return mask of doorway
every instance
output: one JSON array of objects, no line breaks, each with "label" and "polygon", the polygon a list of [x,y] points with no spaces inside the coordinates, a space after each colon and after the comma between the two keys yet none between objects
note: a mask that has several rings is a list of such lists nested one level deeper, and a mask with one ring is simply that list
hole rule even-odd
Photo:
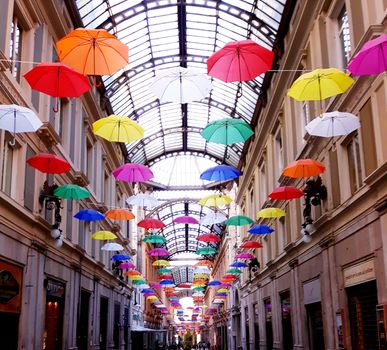
[{"label": "doorway", "polygon": [[266,341],[266,349],[269,350],[273,350],[273,335],[272,320],[272,316],[271,299],[269,298],[264,300],[265,314],[265,321]]},{"label": "doorway", "polygon": [[102,350],[106,350],[107,348],[107,336],[108,316],[108,298],[104,297],[100,297],[100,333],[99,337],[100,349]]},{"label": "doorway", "polygon": [[80,298],[79,315],[77,331],[77,346],[79,350],[88,350],[89,317],[89,315],[90,293],[84,290],[81,290]]},{"label": "doorway", "polygon": [[308,325],[309,345],[311,350],[325,350],[324,337],[323,321],[322,314],[321,302],[316,302],[318,303],[314,303],[306,305],[306,309]]},{"label": "doorway", "polygon": [[5,349],[18,349],[18,335],[19,317],[19,313],[4,312],[0,312],[0,327],[1,343],[1,347]]},{"label": "doorway", "polygon": [[291,308],[290,293],[291,292],[287,291],[280,294],[281,310],[282,335],[283,343],[283,350],[292,350],[293,348],[292,324],[291,321]]}]

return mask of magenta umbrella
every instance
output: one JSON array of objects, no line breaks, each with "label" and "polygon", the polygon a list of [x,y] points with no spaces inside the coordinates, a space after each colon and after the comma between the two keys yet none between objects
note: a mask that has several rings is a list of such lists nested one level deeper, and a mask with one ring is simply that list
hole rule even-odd
[{"label": "magenta umbrella", "polygon": [[153,173],[148,167],[141,164],[133,163],[124,164],[113,171],[113,174],[116,179],[127,182],[143,182],[148,180],[154,177]]},{"label": "magenta umbrella", "polygon": [[166,249],[162,248],[155,248],[151,250],[148,253],[149,256],[168,256],[169,254],[169,253]]},{"label": "magenta umbrella", "polygon": [[124,263],[126,262],[122,263],[118,266],[118,268],[123,269],[130,269],[135,268],[135,265],[131,263]]},{"label": "magenta umbrella", "polygon": [[248,253],[240,253],[236,255],[236,258],[243,259],[252,259],[255,257],[252,254]]},{"label": "magenta umbrella", "polygon": [[190,216],[181,216],[176,218],[172,221],[175,223],[182,224],[198,224],[199,222],[194,218]]},{"label": "magenta umbrella", "polygon": [[161,284],[157,283],[151,283],[151,288],[158,289],[162,288]]},{"label": "magenta umbrella", "polygon": [[387,34],[383,34],[378,37],[365,43],[360,50],[352,59],[347,68],[354,76],[358,76],[367,75],[378,74],[387,71]]}]

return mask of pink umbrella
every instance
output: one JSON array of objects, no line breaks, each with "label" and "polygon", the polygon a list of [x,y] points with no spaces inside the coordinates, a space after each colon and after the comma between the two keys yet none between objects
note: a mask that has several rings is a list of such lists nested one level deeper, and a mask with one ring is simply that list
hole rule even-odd
[{"label": "pink umbrella", "polygon": [[143,182],[148,180],[154,177],[153,173],[148,167],[141,164],[132,163],[130,164],[124,164],[113,171],[113,174],[116,179],[127,182]]},{"label": "pink umbrella", "polygon": [[182,224],[198,224],[199,222],[194,218],[190,216],[181,216],[176,218],[172,221],[175,223]]},{"label": "pink umbrella", "polygon": [[252,259],[255,257],[252,254],[248,253],[240,253],[236,255],[236,258],[243,259]]},{"label": "pink umbrella", "polygon": [[232,286],[230,283],[222,283],[222,284],[218,286],[221,288],[228,288]]},{"label": "pink umbrella", "polygon": [[162,248],[155,248],[151,250],[148,253],[149,256],[168,256],[169,254],[169,253],[166,249]]},{"label": "pink umbrella", "polygon": [[352,59],[347,68],[353,75],[357,76],[377,74],[387,71],[387,34],[383,34],[378,37],[365,43],[360,50]]},{"label": "pink umbrella", "polygon": [[151,288],[158,289],[162,288],[161,284],[157,283],[152,283],[150,284]]},{"label": "pink umbrella", "polygon": [[118,268],[123,269],[130,269],[135,268],[135,265],[131,263],[124,263],[126,262],[122,263],[118,266]]}]

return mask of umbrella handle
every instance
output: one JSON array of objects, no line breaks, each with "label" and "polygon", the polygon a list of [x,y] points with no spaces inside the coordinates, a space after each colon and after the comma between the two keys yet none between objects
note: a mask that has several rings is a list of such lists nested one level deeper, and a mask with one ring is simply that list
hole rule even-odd
[{"label": "umbrella handle", "polygon": [[97,84],[97,78],[94,74],[93,79],[93,83],[96,88],[100,87],[102,84],[103,83],[99,82]]},{"label": "umbrella handle", "polygon": [[9,141],[9,145],[12,147],[14,147],[16,143],[15,137],[13,137],[12,141]]},{"label": "umbrella handle", "polygon": [[56,113],[59,111],[59,100],[57,96],[55,99],[56,104],[55,107],[52,108],[53,112]]}]

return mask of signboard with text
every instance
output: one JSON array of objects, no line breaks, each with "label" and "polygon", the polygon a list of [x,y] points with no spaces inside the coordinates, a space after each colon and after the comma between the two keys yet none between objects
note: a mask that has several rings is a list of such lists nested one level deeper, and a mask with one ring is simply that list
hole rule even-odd
[{"label": "signboard with text", "polygon": [[22,268],[13,264],[0,260],[0,312],[6,312],[21,313],[21,305],[22,283]]}]

